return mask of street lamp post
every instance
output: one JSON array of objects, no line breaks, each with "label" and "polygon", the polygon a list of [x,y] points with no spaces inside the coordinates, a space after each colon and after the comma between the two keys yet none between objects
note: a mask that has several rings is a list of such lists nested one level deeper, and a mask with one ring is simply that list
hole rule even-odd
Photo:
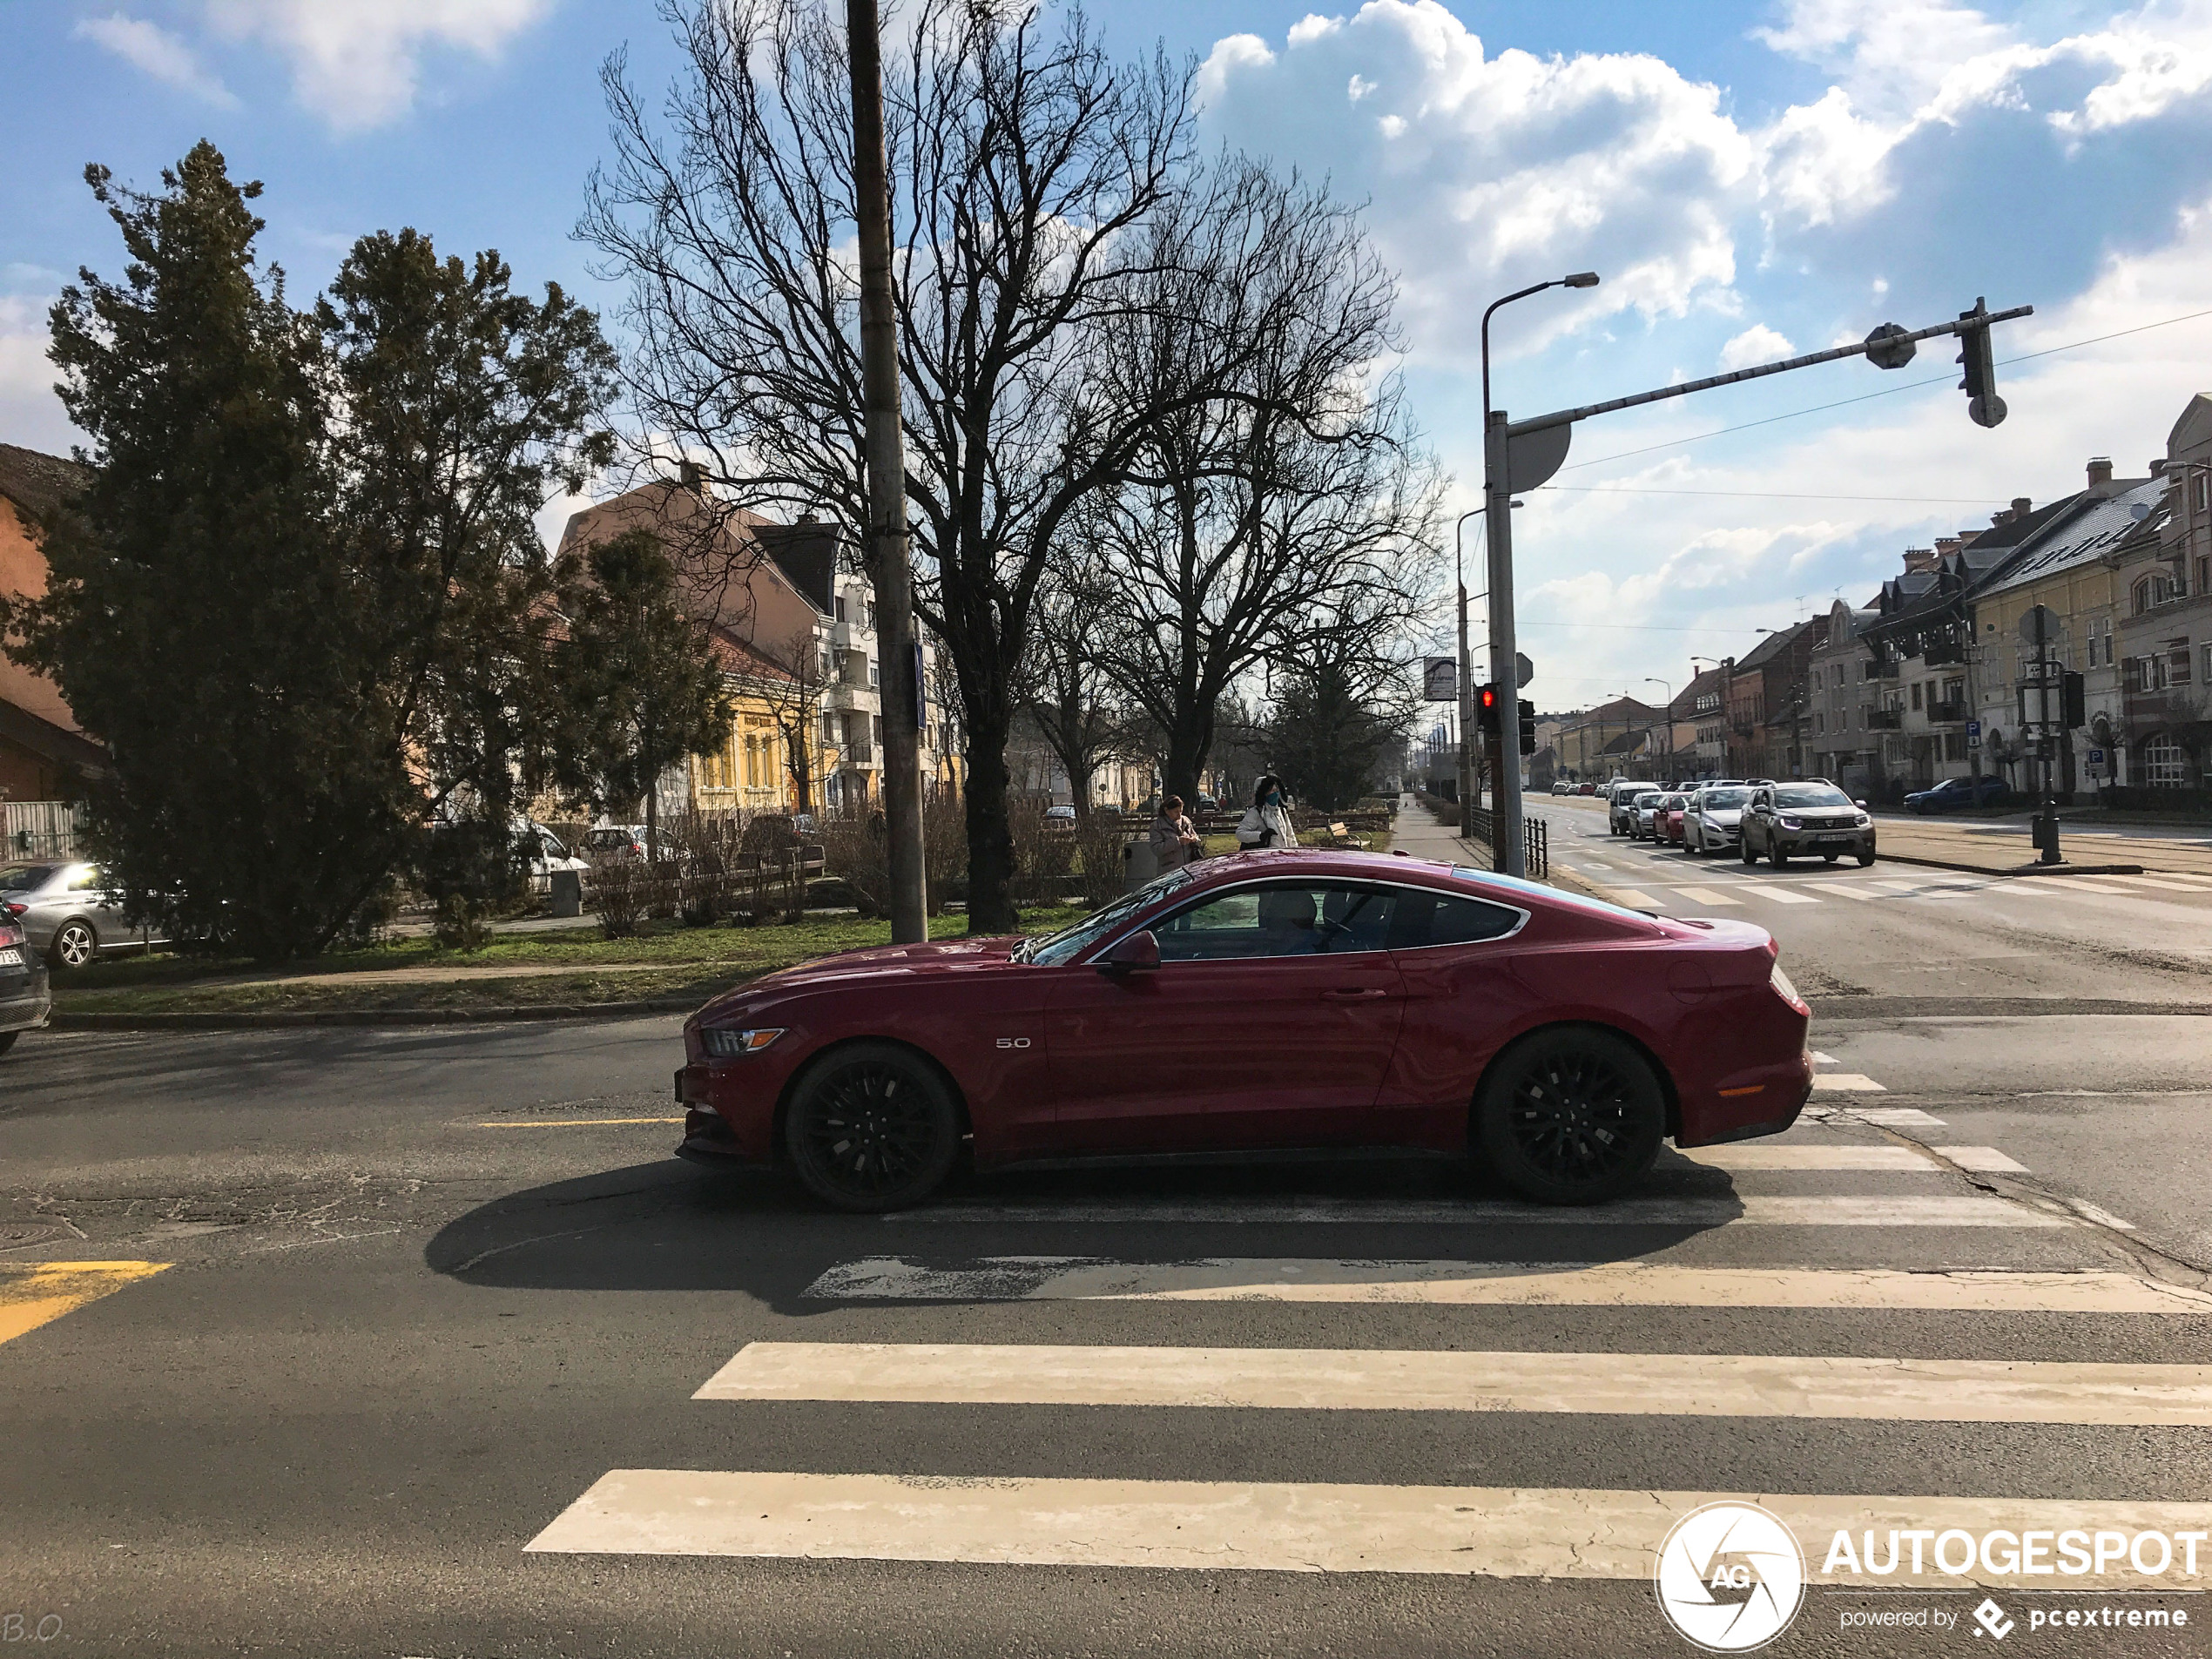
[{"label": "street lamp post", "polygon": [[1454,537],[1457,594],[1458,790],[1460,806],[1460,836],[1466,838],[1473,835],[1473,779],[1472,745],[1469,734],[1471,707],[1471,660],[1467,613],[1468,596],[1464,579],[1461,533],[1467,519],[1485,514],[1487,506],[1461,514],[1455,523]]},{"label": "street lamp post", "polygon": [[1583,272],[1529,286],[1492,302],[1482,315],[1480,337],[1485,445],[1485,489],[1488,558],[1489,642],[1494,684],[1497,686],[1501,756],[1493,783],[1493,841],[1495,867],[1515,877],[1526,875],[1519,755],[1519,701],[1509,502],[1512,487],[1506,414],[1491,407],[1489,330],[1492,315],[1503,306],[1554,287],[1589,287],[1599,283],[1597,273]]}]

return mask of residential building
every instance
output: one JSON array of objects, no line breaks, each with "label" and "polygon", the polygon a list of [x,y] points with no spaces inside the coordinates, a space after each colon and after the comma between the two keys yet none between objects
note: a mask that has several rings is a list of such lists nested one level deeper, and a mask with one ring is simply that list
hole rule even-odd
[{"label": "residential building", "polygon": [[[0,653],[0,799],[51,801],[69,796],[73,778],[105,770],[105,751],[83,732],[61,691],[52,681]],[[49,568],[40,545],[37,518],[80,489],[84,474],[73,462],[16,446],[0,443],[0,592],[10,597],[43,597],[48,586]]]},{"label": "residential building", "polygon": [[1808,655],[1809,759],[1804,773],[1830,779],[1856,798],[1865,798],[1873,787],[1881,744],[1873,718],[1881,705],[1874,678],[1876,664],[1861,636],[1879,614],[1873,607],[1855,607],[1838,597],[1831,606],[1820,642]]},{"label": "residential building", "polygon": [[2115,598],[2123,613],[2118,630],[2122,718],[2116,734],[2125,764],[2122,782],[2133,789],[2161,792],[2212,789],[2212,400],[2200,394],[2176,421],[2151,486],[2157,501],[2113,556]]},{"label": "residential building", "polygon": [[[743,727],[747,697],[758,704],[794,685],[808,700],[818,756],[801,800],[794,767],[786,768],[789,805],[813,810],[855,807],[880,799],[883,732],[880,658],[872,584],[844,567],[837,529],[807,516],[789,526],[711,496],[695,470],[687,467],[677,481],[656,480],[571,516],[562,540],[564,553],[639,526],[652,529],[669,550],[689,603],[722,652],[740,706],[740,735],[763,736],[763,726]],[[939,691],[935,644],[924,640],[921,772],[925,780],[944,785],[957,783],[959,733]],[[747,786],[717,785],[696,797],[698,768],[678,768],[660,786],[663,805],[679,810]]]},{"label": "residential building", "polygon": [[1668,747],[1672,756],[1671,777],[1683,780],[1722,776],[1724,756],[1724,706],[1728,670],[1718,665],[1699,670],[1693,665],[1693,678],[1669,704]]},{"label": "residential building", "polygon": [[[2109,459],[2090,460],[2086,489],[2047,517],[1977,589],[1973,602],[1974,649],[1969,653],[1979,747],[1968,746],[1973,771],[1993,772],[2023,792],[2040,786],[2035,749],[2020,739],[2022,664],[2033,658],[2034,646],[2021,637],[2021,624],[2040,604],[2057,617],[2045,649],[2066,671],[2082,674],[2087,731],[2062,732],[2052,776],[2054,786],[2064,796],[2118,782],[2114,736],[2123,718],[2121,673],[2114,657],[2122,582],[2114,567],[2114,555],[2159,504],[2164,487],[2155,479],[2114,480]],[[2094,774],[2088,762],[2093,751],[2103,760]]]},{"label": "residential building", "polygon": [[1586,711],[1563,715],[1554,746],[1560,771],[1575,781],[1602,781],[1616,775],[1649,778],[1653,772],[1651,759],[1663,745],[1664,711],[1624,696]]},{"label": "residential building", "polygon": [[1824,637],[1826,617],[1801,621],[1770,632],[1757,648],[1729,667],[1725,698],[1725,752],[1721,776],[1784,778],[1805,775],[1805,752],[1799,728],[1805,726],[1811,653]]},{"label": "residential building", "polygon": [[1968,722],[1974,718],[1975,597],[2025,545],[2072,513],[2080,499],[2077,495],[2037,508],[2024,496],[1993,514],[1989,529],[1939,540],[1932,548],[1905,550],[1903,573],[1886,581],[1872,605],[1878,615],[1861,632],[1873,661],[1881,700],[1873,719],[1882,740],[1871,783],[1881,799],[1892,804],[1906,792],[1949,778],[1971,776],[1979,759],[1969,745]]}]

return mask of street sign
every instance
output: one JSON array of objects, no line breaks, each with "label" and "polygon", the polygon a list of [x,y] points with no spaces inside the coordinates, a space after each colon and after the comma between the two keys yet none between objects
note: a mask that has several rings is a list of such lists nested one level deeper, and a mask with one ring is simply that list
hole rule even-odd
[{"label": "street sign", "polygon": [[2106,753],[2101,748],[2091,748],[2087,753],[2087,767],[2092,775],[2102,778],[2106,770]]},{"label": "street sign", "polygon": [[2019,637],[2025,643],[2040,647],[2047,640],[2055,640],[2060,632],[2061,622],[2058,615],[2047,607],[2039,604],[2030,608],[2021,617],[2018,628]]},{"label": "street sign", "polygon": [[1516,688],[1526,688],[1533,678],[1534,671],[1531,661],[1525,653],[1515,652]]},{"label": "street sign", "polygon": [[1981,734],[1981,723],[1977,719],[1969,719],[1966,723],[1966,733],[1969,738],[1978,739]]},{"label": "street sign", "polygon": [[1981,739],[1978,734],[1970,732],[1966,739],[1966,746],[1970,751],[1979,751],[1981,746]]},{"label": "street sign", "polygon": [[1450,657],[1431,657],[1424,660],[1424,701],[1455,703],[1458,699],[1456,660]]}]

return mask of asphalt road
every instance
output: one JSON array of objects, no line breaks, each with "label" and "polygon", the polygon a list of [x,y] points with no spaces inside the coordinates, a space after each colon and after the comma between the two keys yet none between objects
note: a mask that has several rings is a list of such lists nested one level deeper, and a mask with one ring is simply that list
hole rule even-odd
[{"label": "asphalt road", "polygon": [[[1696,884],[1773,927],[1820,1003],[1817,1112],[1766,1152],[1664,1157],[1645,1195],[1607,1217],[1528,1216],[1465,1170],[1400,1160],[1007,1174],[974,1181],[927,1214],[886,1221],[814,1212],[768,1176],[713,1177],[668,1157],[676,1022],[226,1034],[32,1035],[0,1065],[0,1261],[165,1264],[0,1342],[0,1612],[57,1654],[543,1655],[1686,1655],[1629,1560],[1706,1494],[1763,1494],[1819,1556],[1825,1525],[2211,1528],[2212,1469],[2207,1358],[2206,1020],[2082,1008],[2198,999],[2212,904],[2159,895],[1777,900],[1701,867]],[[1817,1585],[1771,1654],[1938,1653],[1967,1644],[1985,1593],[2030,1652],[2200,1653],[2212,1619],[2202,1577],[2127,1578],[1878,1580]],[[2088,1607],[2199,1615],[2186,1629],[2031,1630],[2031,1614]],[[1601,831],[1558,852],[1649,892],[1676,879]],[[1954,1000],[1939,1017],[1830,1015],[1909,988]],[[1950,1629],[1845,1628],[1869,1610],[1953,1620]],[[2064,942],[2126,933],[2124,957]],[[1542,1264],[1534,1292],[1497,1264]]]}]

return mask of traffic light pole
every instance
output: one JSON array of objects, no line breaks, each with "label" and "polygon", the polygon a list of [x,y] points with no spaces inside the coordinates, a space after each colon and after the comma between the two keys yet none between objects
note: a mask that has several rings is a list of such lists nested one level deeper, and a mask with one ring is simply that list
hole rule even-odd
[{"label": "traffic light pole", "polygon": [[[1952,321],[1911,332],[1883,324],[1860,342],[1513,422],[1503,409],[1489,409],[1484,435],[1485,493],[1489,560],[1491,680],[1499,687],[1501,731],[1519,731],[1511,516],[1506,505],[1514,492],[1538,488],[1557,471],[1566,456],[1573,425],[1588,418],[1862,354],[1885,369],[1902,368],[1912,360],[1915,341],[1943,336],[1961,335],[1971,417],[1979,424],[1993,427],[2004,418],[2004,402],[1996,396],[1987,342],[1990,325],[2033,314],[2030,306],[1990,314],[1979,300],[1975,309]],[[1516,876],[1525,875],[1523,813],[1518,758],[1502,756],[1493,783],[1494,840],[1499,871]]]}]

